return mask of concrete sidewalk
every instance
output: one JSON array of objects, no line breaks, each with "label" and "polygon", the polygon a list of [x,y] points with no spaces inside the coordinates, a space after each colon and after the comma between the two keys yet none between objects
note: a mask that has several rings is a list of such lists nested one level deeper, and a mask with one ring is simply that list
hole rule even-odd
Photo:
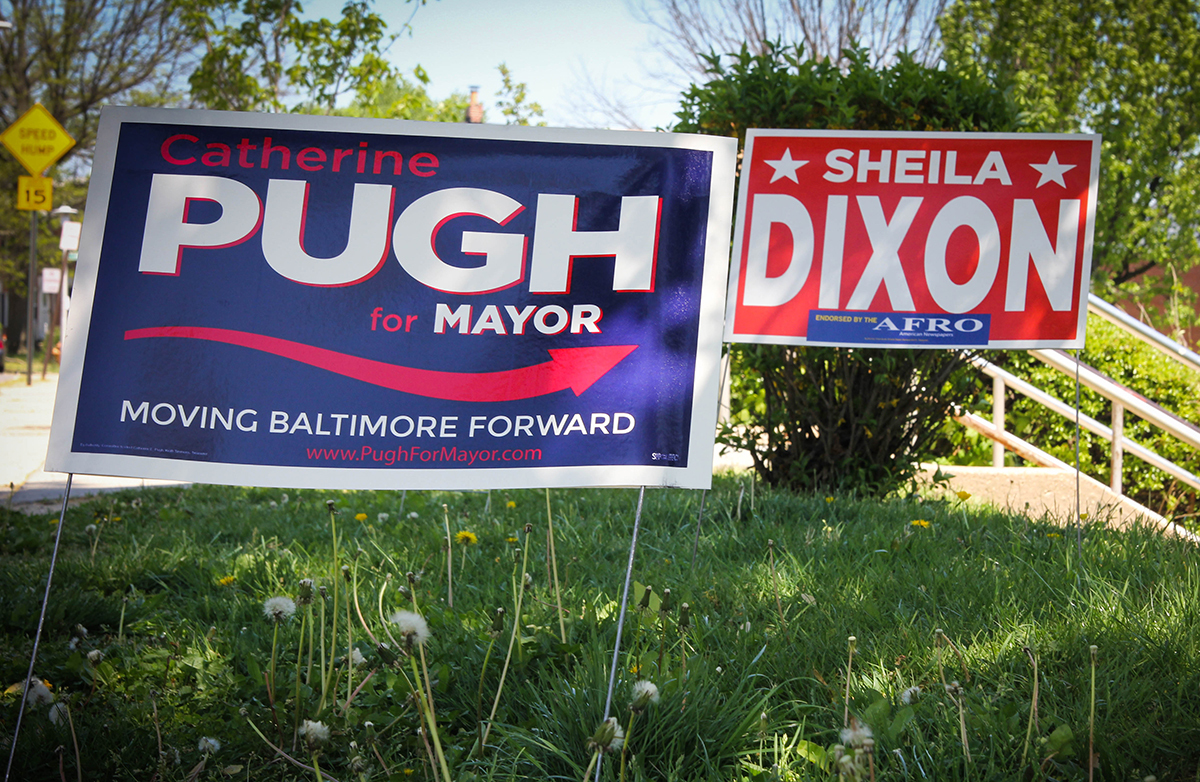
[{"label": "concrete sidewalk", "polygon": [[[0,374],[0,504],[32,512],[45,512],[60,507],[66,484],[66,474],[44,472],[43,467],[48,445],[58,375],[48,375],[44,382],[36,371],[31,385],[27,386],[23,375]],[[169,482],[104,476],[76,475],[72,481],[71,496],[75,498],[124,489],[173,484]]]}]

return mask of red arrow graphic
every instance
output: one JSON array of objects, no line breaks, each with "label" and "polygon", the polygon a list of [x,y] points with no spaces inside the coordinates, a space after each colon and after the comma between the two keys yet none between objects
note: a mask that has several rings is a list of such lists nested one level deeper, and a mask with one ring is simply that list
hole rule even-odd
[{"label": "red arrow graphic", "polygon": [[206,327],[156,327],[125,331],[125,340],[161,337],[200,339],[245,347],[290,359],[379,386],[420,396],[456,401],[479,402],[511,401],[545,395],[568,389],[580,395],[633,351],[637,345],[624,345],[549,349],[550,361],[536,365],[497,372],[461,373],[411,368],[358,357],[278,338],[226,329]]}]

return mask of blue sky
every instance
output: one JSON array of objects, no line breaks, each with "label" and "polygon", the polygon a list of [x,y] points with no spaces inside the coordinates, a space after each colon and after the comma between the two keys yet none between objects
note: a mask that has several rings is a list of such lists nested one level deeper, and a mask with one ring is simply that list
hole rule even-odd
[{"label": "blue sky", "polygon": [[[671,123],[679,92],[678,80],[663,80],[660,75],[666,70],[650,44],[651,26],[637,21],[623,0],[430,0],[413,15],[411,37],[405,32],[390,49],[392,63],[408,73],[419,63],[431,77],[430,92],[436,99],[477,84],[491,122],[502,121],[493,103],[501,82],[496,66],[506,62],[516,80],[528,83],[529,99],[542,104],[547,124],[559,126],[596,125],[599,121],[587,85],[588,78],[611,96],[622,96],[644,128]],[[377,0],[375,8],[387,20],[391,32],[398,32],[413,11],[415,1]],[[306,6],[306,12],[337,18],[342,3],[338,0],[316,0]]]}]

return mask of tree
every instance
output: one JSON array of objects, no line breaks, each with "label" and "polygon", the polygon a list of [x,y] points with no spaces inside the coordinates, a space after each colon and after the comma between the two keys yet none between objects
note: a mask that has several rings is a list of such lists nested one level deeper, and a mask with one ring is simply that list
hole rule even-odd
[{"label": "tree", "polygon": [[[883,496],[915,478],[918,462],[933,456],[946,418],[955,406],[969,404],[980,392],[978,375],[967,365],[968,354],[953,351],[837,349],[734,344],[730,347],[733,377],[731,423],[722,430],[722,442],[751,452],[758,474],[771,485],[806,491],[852,491]],[[709,80],[685,92],[677,131],[744,136],[747,128],[838,128],[862,130],[1011,131],[1017,126],[1015,109],[996,88],[979,76],[927,67],[902,54],[889,68],[872,68],[863,49],[847,52],[845,71],[828,60],[805,59],[799,48],[779,48],[770,44],[758,55],[745,46],[738,55],[709,58]]]},{"label": "tree", "polygon": [[346,0],[339,21],[302,19],[303,8],[298,0],[191,0],[183,15],[186,32],[204,49],[198,65],[188,79],[192,96],[199,104],[216,109],[281,112],[288,109],[288,99],[294,89],[300,92],[300,110],[332,112],[339,97],[349,91],[369,100],[392,73],[383,55],[392,38],[386,38],[386,22],[371,10],[371,0]]},{"label": "tree", "polygon": [[[189,43],[179,32],[179,15],[176,0],[0,0],[0,17],[13,26],[0,32],[0,125],[7,126],[37,102],[41,102],[77,142],[60,163],[59,168],[91,153],[101,105],[131,97],[137,89],[168,79]],[[8,337],[13,349],[19,344],[25,320],[25,278],[28,253],[28,216],[10,209],[0,210],[0,275],[10,300]],[[17,177],[26,172],[6,153],[0,155],[0,188],[8,199],[16,192]],[[50,243],[50,227],[43,222],[43,240]],[[72,204],[82,208],[81,199]]]},{"label": "tree", "polygon": [[[526,82],[517,82],[505,63],[501,63],[497,68],[502,78],[502,88],[495,94],[500,100],[496,103],[505,119],[506,124],[512,125],[529,126],[532,119],[543,117],[543,110],[539,103],[528,101]],[[539,121],[533,124],[540,126],[546,125],[545,121]]]},{"label": "tree", "polygon": [[1119,0],[957,0],[941,21],[946,62],[954,68],[975,68],[1008,90],[1023,110],[1030,130],[1097,132],[1103,136],[1100,186],[1093,255],[1093,287],[1109,299],[1132,299],[1152,310],[1160,326],[1170,314],[1149,305],[1156,296],[1193,303],[1196,294],[1177,283],[1180,275],[1200,263],[1197,233],[1200,229],[1200,93],[1195,86],[1200,69],[1200,1],[1174,0],[1140,4]]},{"label": "tree", "polygon": [[856,47],[865,47],[873,64],[891,64],[901,52],[908,52],[916,62],[933,65],[939,58],[937,20],[947,0],[656,0],[639,8],[639,16],[660,31],[659,49],[681,70],[695,79],[706,73],[709,53],[735,51],[745,44],[752,54],[766,54],[776,42],[801,45],[814,60],[830,59],[845,65],[844,53]]},{"label": "tree", "polygon": [[461,122],[470,100],[465,93],[455,92],[443,100],[435,100],[428,93],[426,87],[430,79],[420,66],[414,69],[415,83],[398,73],[393,73],[382,80],[370,95],[358,95],[348,108],[333,113],[348,116],[447,122]]}]

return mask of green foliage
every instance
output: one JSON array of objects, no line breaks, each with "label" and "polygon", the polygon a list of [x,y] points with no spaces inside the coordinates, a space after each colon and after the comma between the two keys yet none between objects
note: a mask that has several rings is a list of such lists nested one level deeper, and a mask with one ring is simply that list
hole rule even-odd
[{"label": "green foliage", "polygon": [[[636,492],[624,490],[553,491],[553,507],[567,642],[561,643],[546,555],[545,496],[541,491],[493,492],[490,513],[483,493],[288,491],[200,486],[122,493],[69,508],[36,672],[71,709],[84,779],[311,779],[276,757],[249,725],[293,755],[293,715],[325,722],[333,731],[319,762],[336,779],[424,779],[427,760],[412,702],[409,668],[389,666],[355,616],[355,645],[367,662],[354,672],[352,708],[346,709],[346,584],[339,567],[350,567],[365,623],[383,641],[390,626],[378,616],[412,606],[404,573],[414,573],[416,599],[433,635],[425,649],[442,741],[455,779],[579,779],[590,758],[586,742],[602,718]],[[629,780],[717,780],[828,779],[830,747],[842,742],[848,634],[859,639],[849,686],[850,712],[875,732],[877,779],[1019,779],[1039,767],[1056,779],[1085,780],[1091,643],[1099,647],[1096,724],[1101,779],[1190,778],[1200,760],[1200,614],[1200,572],[1192,544],[1142,530],[1085,529],[1082,562],[1056,526],[935,501],[868,502],[757,489],[754,511],[743,498],[744,478],[719,478],[707,498],[695,567],[688,564],[700,493],[666,489],[647,492],[634,575],[654,590],[646,612],[632,594],[612,712],[627,727],[631,686],[641,677],[657,683],[662,701],[639,716],[627,759]],[[0,691],[25,675],[57,517],[0,511]],[[269,672],[274,628],[261,608],[266,597],[296,595],[303,577],[330,591],[342,583],[336,644],[332,632],[332,598],[312,604],[316,659],[334,659],[335,696],[321,709],[321,675],[307,677],[300,611],[279,626],[275,716],[262,677]],[[485,704],[496,691],[511,615],[484,671],[495,606],[512,606],[516,544],[529,545],[533,584],[525,594],[518,643],[486,755],[473,754],[481,673]],[[72,733],[40,706],[26,713],[13,777],[34,782],[54,780],[76,775]],[[472,530],[479,543],[454,547],[454,609],[447,608],[442,503],[448,505],[452,531]],[[1039,722],[1028,769],[1019,767],[1033,682],[1024,646],[1039,656]],[[957,707],[942,690],[942,678],[960,682],[973,765],[963,761]],[[339,556],[332,554],[326,499],[338,504]],[[0,698],[0,719],[12,726],[19,703],[13,693]],[[201,736],[221,742],[202,769]],[[601,778],[616,780],[620,756],[609,755]],[[939,627],[958,652],[934,648]]]},{"label": "green foliage", "polygon": [[429,80],[423,69],[419,67],[414,70],[415,82],[398,73],[392,73],[381,81],[369,96],[358,95],[348,109],[334,111],[338,115],[446,122],[462,122],[470,98],[462,92],[456,92],[441,100],[436,100],[429,95],[426,86]]},{"label": "green foliage", "polygon": [[[868,350],[731,345],[733,385],[732,418],[720,435],[724,443],[751,451],[759,474],[771,485],[818,492],[853,489],[868,494],[884,496],[914,479],[917,461],[928,460],[941,446],[935,434],[953,406],[970,403],[979,388],[966,365],[966,354],[946,351]],[[987,80],[957,71],[927,68],[904,55],[889,69],[872,68],[862,50],[847,52],[848,66],[843,70],[828,61],[804,60],[802,50],[769,46],[764,54],[753,54],[747,49],[726,58],[710,56],[710,81],[692,86],[684,96],[676,131],[738,136],[744,142],[746,128],[794,128],[949,131],[1010,131],[1017,126],[1015,109]]]},{"label": "green foliage", "polygon": [[[1196,186],[1200,172],[1200,93],[1195,88],[1200,66],[1200,4],[1195,0],[1131,3],[1120,0],[957,0],[944,15],[941,25],[946,60],[951,67],[977,70],[997,80],[1021,107],[1031,129],[1042,131],[1082,131],[1102,134],[1103,140],[1093,262],[1093,286],[1107,299],[1131,298],[1145,305],[1161,330],[1195,325],[1195,292],[1179,287],[1178,277],[1200,263],[1200,191]],[[1165,311],[1151,303],[1160,295],[1171,301],[1183,297],[1184,306]]]},{"label": "green foliage", "polygon": [[[1151,399],[1188,422],[1200,421],[1200,376],[1097,316],[1088,318],[1086,347],[1079,360],[1145,397]],[[1122,481],[1124,493],[1155,512],[1194,525],[1200,510],[1200,497],[1194,489],[1127,452],[1123,459]],[[1020,394],[1009,392],[1006,402],[1006,428],[1067,463],[1074,464],[1074,422],[1052,413]],[[1192,448],[1126,410],[1124,421],[1125,436],[1195,474],[1200,474],[1200,455]],[[1074,407],[1075,379],[1057,371],[1024,352],[992,357],[1006,369]],[[1080,469],[1108,486],[1111,468],[1110,447],[1108,441],[1084,430],[1080,442]],[[1079,405],[1082,413],[1111,426],[1111,402],[1094,392],[1082,387]]]},{"label": "green foliage", "polygon": [[326,18],[302,20],[303,7],[297,0],[196,0],[183,6],[184,29],[205,51],[189,79],[192,98],[208,108],[255,111],[285,111],[289,91],[298,89],[303,109],[332,111],[339,96],[350,90],[369,102],[392,71],[383,56],[390,39],[385,39],[386,21],[371,10],[372,0],[347,0],[337,23]]},{"label": "green foliage", "polygon": [[544,127],[545,121],[532,122],[530,120],[543,117],[542,107],[537,102],[528,102],[527,91],[527,84],[523,82],[516,82],[510,70],[505,63],[501,63],[498,68],[502,78],[502,88],[495,94],[499,98],[497,105],[505,119],[505,124],[525,126],[532,124]]}]

